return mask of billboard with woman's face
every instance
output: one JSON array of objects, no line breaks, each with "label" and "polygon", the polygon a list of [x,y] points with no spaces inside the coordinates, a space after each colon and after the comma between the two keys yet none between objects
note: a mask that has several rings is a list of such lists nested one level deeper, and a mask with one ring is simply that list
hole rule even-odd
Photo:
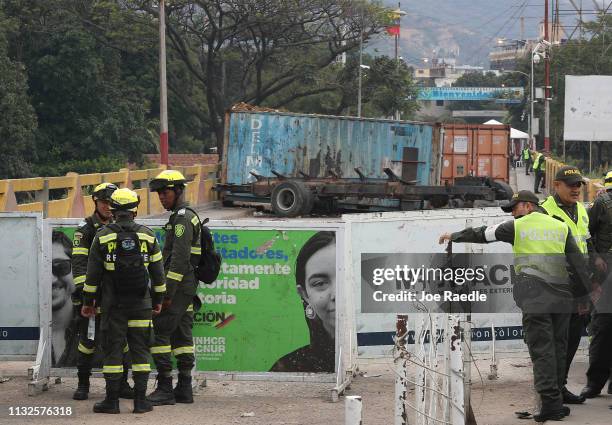
[{"label": "billboard with woman's face", "polygon": [[[336,322],[336,232],[309,230],[219,229],[211,228],[216,248],[223,258],[221,271],[216,281],[211,284],[200,283],[197,294],[203,306],[194,313],[193,331],[197,371],[273,372],[322,372],[331,373],[335,372]],[[52,249],[52,367],[75,367],[77,358],[78,334],[71,298],[74,287],[70,265],[72,239],[76,226],[63,225],[54,227]],[[162,246],[164,241],[163,222],[148,220],[159,241]],[[102,357],[95,355],[96,365]]]}]

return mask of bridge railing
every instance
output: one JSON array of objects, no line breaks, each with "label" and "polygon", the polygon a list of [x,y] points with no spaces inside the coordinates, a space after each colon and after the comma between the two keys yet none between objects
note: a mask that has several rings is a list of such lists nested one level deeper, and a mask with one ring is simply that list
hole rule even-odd
[{"label": "bridge railing", "polygon": [[[149,182],[166,167],[160,167],[151,169],[137,170],[122,169],[116,172],[87,174],[68,173],[66,176],[0,180],[0,212],[14,211],[29,212],[43,212],[44,217],[64,218],[71,217],[84,217],[90,214],[94,208],[90,193],[95,186],[103,182],[113,183],[122,188],[126,187],[134,190],[139,194],[141,201],[138,213],[140,217],[164,213],[164,209],[156,195],[149,192]],[[217,196],[212,190],[216,182],[218,168],[218,164],[208,165],[180,166],[171,168],[182,172],[189,182],[186,187],[186,198],[192,205],[196,205],[216,200]]]},{"label": "bridge railing", "polygon": [[[583,185],[582,190],[582,200],[585,202],[592,202],[600,191],[604,189],[604,187],[601,180],[586,178],[585,176],[586,185]],[[546,160],[546,169],[545,173],[546,187],[551,194],[554,186],[553,184],[554,178],[558,170],[566,164],[548,157]]]}]

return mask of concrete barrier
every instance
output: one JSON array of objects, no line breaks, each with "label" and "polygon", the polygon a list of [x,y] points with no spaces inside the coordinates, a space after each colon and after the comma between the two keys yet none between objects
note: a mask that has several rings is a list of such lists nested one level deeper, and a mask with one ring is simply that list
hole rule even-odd
[{"label": "concrete barrier", "polygon": [[[122,169],[116,172],[87,174],[68,173],[66,176],[0,180],[0,212],[18,211],[23,212],[43,212],[44,217],[61,218],[75,217],[80,218],[91,214],[94,208],[91,196],[87,193],[97,185],[103,182],[113,183],[122,188],[126,187],[135,190],[139,195],[141,199],[139,210],[139,216],[146,216],[164,213],[164,209],[157,196],[150,196],[149,183],[156,175],[162,171],[165,167],[151,169],[139,170]],[[192,205],[196,205],[217,200],[217,194],[212,191],[217,179],[218,164],[206,165],[180,166],[172,168],[183,173],[189,182],[186,187],[186,198]],[[65,192],[60,199],[49,199],[49,193],[54,190],[60,190]],[[84,192],[83,187],[89,188]],[[25,194],[19,197],[19,193]]]}]

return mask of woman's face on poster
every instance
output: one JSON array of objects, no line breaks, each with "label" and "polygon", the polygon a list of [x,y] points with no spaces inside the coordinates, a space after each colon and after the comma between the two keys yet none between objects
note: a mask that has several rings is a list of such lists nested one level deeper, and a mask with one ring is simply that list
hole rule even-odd
[{"label": "woman's face on poster", "polygon": [[312,255],[305,265],[305,294],[303,294],[304,299],[313,309],[322,322],[325,329],[333,339],[335,336],[335,328],[336,306],[335,302],[336,292],[336,249],[335,244],[329,244]]},{"label": "woman's face on poster", "polygon": [[62,308],[66,302],[68,302],[73,289],[73,279],[69,257],[65,250],[64,246],[58,242],[54,242],[52,245],[52,271],[53,275],[52,286],[52,309],[55,310]]}]

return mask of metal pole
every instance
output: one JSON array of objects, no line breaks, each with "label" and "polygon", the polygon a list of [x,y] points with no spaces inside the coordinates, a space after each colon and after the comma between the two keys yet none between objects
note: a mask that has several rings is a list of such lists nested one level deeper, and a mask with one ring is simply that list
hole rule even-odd
[{"label": "metal pole", "polygon": [[166,52],[165,29],[165,9],[164,0],[160,0],[159,5],[159,25],[160,47],[160,102],[160,123],[161,127],[160,132],[160,148],[161,164],[168,166],[168,152],[169,148],[168,143],[168,127],[167,104],[166,66]]},{"label": "metal pole", "polygon": [[361,16],[360,33],[359,56],[358,79],[358,95],[357,116],[360,118],[362,114],[362,69],[363,37],[363,7],[362,5]]},{"label": "metal pole", "polygon": [[[545,117],[544,151],[550,152],[550,110],[549,98],[551,97],[550,88],[550,53],[548,50],[545,55]],[[545,8],[544,23],[545,29],[544,36],[544,40],[550,42],[549,37],[548,19],[549,1],[545,0],[544,3]]]},{"label": "metal pole", "polygon": [[535,144],[533,141],[533,130],[534,108],[535,95],[534,82],[534,62],[533,58],[535,53],[535,48],[534,48],[531,55],[531,74],[530,97],[530,104],[531,102],[530,109],[531,109],[530,116],[529,140],[529,148],[535,151]]},{"label": "metal pole", "polygon": [[[397,22],[398,32],[395,36],[395,51],[396,71],[399,67],[398,51],[399,43],[399,35],[400,37],[399,31],[401,20],[401,14],[400,16],[401,8],[401,4],[402,3],[398,2],[398,11]],[[400,114],[399,110],[396,109],[395,114],[395,119],[398,120],[400,119]]]},{"label": "metal pole", "polygon": [[396,349],[400,352],[396,354],[395,363],[395,400],[394,425],[407,425],[408,421],[406,409],[407,388],[406,383],[407,376],[406,363],[402,350],[405,346],[407,342],[407,315],[398,315],[396,323]]}]

